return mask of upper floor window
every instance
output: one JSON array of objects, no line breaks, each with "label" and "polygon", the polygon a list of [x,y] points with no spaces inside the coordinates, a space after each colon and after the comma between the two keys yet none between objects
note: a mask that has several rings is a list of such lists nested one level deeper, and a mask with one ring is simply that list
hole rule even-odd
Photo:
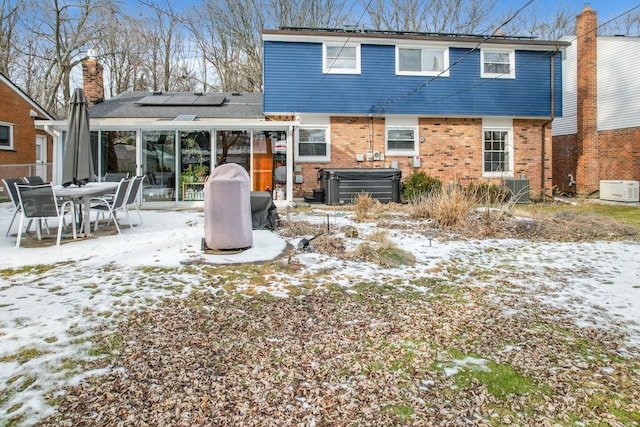
[{"label": "upper floor window", "polygon": [[325,43],[323,46],[323,73],[350,74],[360,74],[360,44],[348,44],[343,43],[337,44],[331,44]]},{"label": "upper floor window", "polygon": [[396,73],[399,75],[407,75],[448,76],[449,58],[449,52],[448,48],[431,47],[420,48],[416,47],[402,47],[396,46]]},{"label": "upper floor window", "polygon": [[497,50],[481,49],[481,77],[486,78],[515,78],[515,52],[512,50]]},{"label": "upper floor window", "polygon": [[330,159],[328,128],[323,126],[309,126],[307,127],[301,127],[297,129],[296,148],[296,161],[322,162],[329,161]]},{"label": "upper floor window", "polygon": [[13,125],[6,123],[0,123],[0,149],[13,149]]},{"label": "upper floor window", "polygon": [[486,177],[493,177],[512,176],[513,170],[513,159],[512,126],[510,121],[487,121],[483,122],[483,175]]}]

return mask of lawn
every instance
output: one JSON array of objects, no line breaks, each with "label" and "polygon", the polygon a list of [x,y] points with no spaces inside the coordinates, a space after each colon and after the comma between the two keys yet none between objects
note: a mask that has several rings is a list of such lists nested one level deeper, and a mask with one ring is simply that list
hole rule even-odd
[{"label": "lawn", "polygon": [[[130,246],[140,248],[157,238],[159,245],[112,259],[107,238],[86,242],[96,247],[93,257],[0,270],[0,306],[9,313],[22,313],[0,324],[0,342],[17,349],[0,353],[0,367],[6,374],[0,389],[0,420],[7,426],[146,425],[491,425],[639,425],[640,353],[640,227],[614,218],[615,206],[597,206],[598,212],[581,207],[528,205],[495,210],[473,209],[444,227],[431,218],[419,218],[407,205],[378,205],[368,202],[365,209],[307,207],[283,211],[278,233],[290,246],[274,261],[215,266],[196,249],[202,223],[201,212],[144,213],[146,226],[122,232]],[[176,265],[129,265],[134,258],[152,259],[160,252],[164,260],[183,260]],[[318,235],[309,249],[295,250],[300,238]],[[70,243],[62,247],[74,255],[80,243]],[[174,234],[167,240],[167,223]]]}]

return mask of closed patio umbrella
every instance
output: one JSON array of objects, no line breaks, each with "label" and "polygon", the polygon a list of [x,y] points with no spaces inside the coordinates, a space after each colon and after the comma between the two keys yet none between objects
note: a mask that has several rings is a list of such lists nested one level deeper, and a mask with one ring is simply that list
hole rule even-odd
[{"label": "closed patio umbrella", "polygon": [[83,185],[94,177],[94,173],[90,142],[89,118],[87,101],[82,89],[76,88],[71,99],[69,109],[67,134],[64,146],[63,179],[62,180],[64,187],[72,184],[79,185]]}]

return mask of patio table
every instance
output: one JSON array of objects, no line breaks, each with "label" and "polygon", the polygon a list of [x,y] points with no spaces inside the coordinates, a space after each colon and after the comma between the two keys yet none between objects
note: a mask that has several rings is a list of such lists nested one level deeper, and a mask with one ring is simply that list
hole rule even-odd
[{"label": "patio table", "polygon": [[118,188],[119,182],[90,182],[82,186],[71,185],[67,187],[61,186],[54,186],[56,196],[66,200],[71,200],[76,204],[81,206],[83,218],[82,227],[79,231],[79,235],[87,236],[91,234],[90,217],[90,209],[91,211],[90,199],[94,197],[114,192]]}]

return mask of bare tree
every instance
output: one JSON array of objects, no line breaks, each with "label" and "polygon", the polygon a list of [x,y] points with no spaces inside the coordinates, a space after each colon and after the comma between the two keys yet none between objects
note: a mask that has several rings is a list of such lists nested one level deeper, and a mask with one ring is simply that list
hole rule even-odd
[{"label": "bare tree", "polygon": [[601,26],[598,31],[599,34],[635,36],[640,35],[640,12],[635,11],[635,12],[626,13],[622,16],[610,22],[601,24]]},{"label": "bare tree", "polygon": [[533,7],[533,5],[529,8],[516,15],[516,10],[510,9],[504,11],[502,16],[501,21],[510,20],[502,29],[509,35],[528,36],[548,40],[556,40],[563,36],[574,34],[575,28],[575,22],[577,13],[565,4],[560,4],[558,8],[553,10]]},{"label": "bare tree", "polygon": [[353,24],[357,23],[354,16],[351,16],[352,9],[345,10],[347,6],[344,1],[330,0],[272,0],[269,7],[265,11],[268,15],[266,18],[266,25],[316,28],[328,28],[340,26],[346,23]]},{"label": "bare tree", "polygon": [[71,74],[73,69],[86,55],[87,47],[98,32],[96,28],[100,25],[100,9],[110,6],[107,0],[80,0],[73,2],[62,0],[53,0],[49,2],[36,2],[32,0],[26,4],[22,23],[31,35],[28,46],[24,46],[23,54],[35,56],[31,62],[33,68],[28,69],[30,84],[30,94],[46,109],[54,114],[64,112],[70,98],[71,88]]},{"label": "bare tree", "polygon": [[103,17],[107,24],[103,28],[103,32],[98,39],[95,47],[98,51],[98,55],[105,68],[108,77],[105,79],[108,96],[112,97],[125,91],[135,89],[138,78],[141,74],[147,50],[141,30],[143,22],[129,15],[124,15],[114,9],[111,15]]},{"label": "bare tree", "polygon": [[16,29],[20,15],[23,9],[24,3],[14,0],[2,0],[0,3],[0,73],[10,76],[10,64],[12,60],[15,60],[14,49],[13,47],[18,39],[16,36]]},{"label": "bare tree", "polygon": [[[491,17],[497,4],[497,0],[375,0],[367,10],[368,24],[378,30],[391,30],[415,32],[452,33],[475,33],[488,26],[494,25]],[[366,0],[362,4],[369,5]]]},{"label": "bare tree", "polygon": [[192,64],[187,55],[189,45],[186,32],[188,28],[184,23],[182,12],[178,11],[172,1],[157,2],[153,0],[140,0],[138,1],[152,12],[150,19],[144,21],[144,25],[140,32],[140,37],[146,47],[147,53],[141,75],[136,85],[141,86],[146,83],[147,88],[156,91],[194,90],[198,82],[195,71],[191,70]]},{"label": "bare tree", "polygon": [[204,5],[192,10],[191,15],[191,31],[204,58],[215,69],[217,77],[216,88],[223,91],[262,91],[262,47],[261,32],[267,26],[327,27],[344,23],[348,16],[344,11],[344,2],[333,0],[274,0],[266,3],[258,0],[245,0],[241,2],[234,0],[206,0]]}]

